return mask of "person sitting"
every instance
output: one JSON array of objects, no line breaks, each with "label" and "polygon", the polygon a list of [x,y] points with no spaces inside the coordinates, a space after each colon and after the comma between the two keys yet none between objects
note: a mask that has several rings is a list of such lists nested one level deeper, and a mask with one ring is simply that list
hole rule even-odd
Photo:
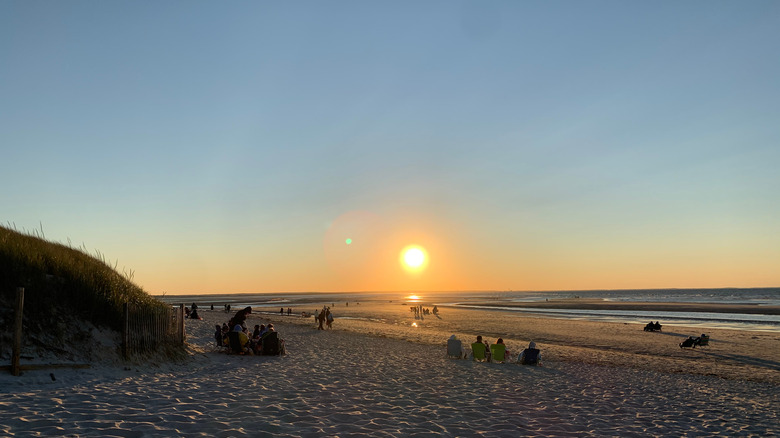
[{"label": "person sitting", "polygon": [[[499,344],[505,345],[503,339],[502,338],[498,338],[496,343]],[[510,356],[511,354],[508,348],[505,346],[505,352],[506,356]]]},{"label": "person sitting", "polygon": [[701,336],[696,338],[695,337],[695,341],[694,346],[708,346],[709,344],[709,336],[705,334],[701,334]]},{"label": "person sitting", "polygon": [[532,365],[541,366],[542,362],[540,350],[536,348],[536,344],[532,340],[529,344],[528,348],[525,349],[519,354],[517,362],[523,365]]},{"label": "person sitting", "polygon": [[459,359],[464,358],[466,354],[465,350],[462,345],[462,343],[454,334],[447,340],[447,353],[449,357],[455,357]]},{"label": "person sitting", "polygon": [[286,354],[285,344],[284,340],[279,337],[278,332],[276,332],[272,324],[269,324],[266,332],[261,339],[261,354],[266,355],[282,355]]},{"label": "person sitting", "polygon": [[270,323],[266,326],[261,328],[260,335],[261,339],[267,333],[273,329],[274,330],[275,330],[273,325],[274,324]]},{"label": "person sitting", "polygon": [[233,353],[241,354],[252,353],[251,349],[249,347],[249,338],[241,326],[237,324],[232,331],[228,333],[228,336],[230,348]]},{"label": "person sitting", "polygon": [[696,340],[691,336],[688,337],[688,338],[679,344],[680,348],[695,348],[696,344]]},{"label": "person sitting", "polygon": [[655,331],[654,330],[654,324],[652,321],[645,325],[644,330],[644,331],[649,332]]},{"label": "person sitting", "polygon": [[234,327],[236,324],[243,326],[247,318],[247,314],[252,314],[252,307],[248,306],[243,309],[238,311],[228,324],[230,327]]},{"label": "person sitting", "polygon": [[489,350],[483,342],[482,336],[478,335],[475,342],[471,344],[472,354],[473,359],[477,361],[486,361],[488,358],[486,350]]},{"label": "person sitting", "polygon": [[658,320],[656,321],[653,328],[654,331],[661,331],[661,327],[662,327]]},{"label": "person sitting", "polygon": [[504,343],[503,338],[498,338],[495,344],[490,346],[491,356],[491,361],[502,363],[505,361],[505,358],[508,358],[511,354]]}]

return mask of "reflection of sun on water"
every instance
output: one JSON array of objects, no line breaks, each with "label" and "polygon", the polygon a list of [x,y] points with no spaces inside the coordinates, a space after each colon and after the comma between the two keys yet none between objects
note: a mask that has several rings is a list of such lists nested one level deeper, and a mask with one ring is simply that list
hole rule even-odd
[{"label": "reflection of sun on water", "polygon": [[415,322],[413,322],[412,325],[412,327],[417,327],[417,323]]},{"label": "reflection of sun on water", "polygon": [[422,299],[419,296],[415,295],[410,295],[404,298],[408,301],[414,302],[418,302]]}]

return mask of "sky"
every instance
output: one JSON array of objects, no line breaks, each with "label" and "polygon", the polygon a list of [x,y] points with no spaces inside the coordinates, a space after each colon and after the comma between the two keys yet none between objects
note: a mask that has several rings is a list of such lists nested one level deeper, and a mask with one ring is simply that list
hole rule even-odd
[{"label": "sky", "polygon": [[[21,230],[39,230],[50,240],[97,252],[151,294],[242,293],[311,291],[556,290],[780,286],[780,2],[467,1],[164,1],[2,1],[0,14],[0,223]],[[425,251],[425,263],[417,270],[405,269],[401,251],[411,244]]]}]

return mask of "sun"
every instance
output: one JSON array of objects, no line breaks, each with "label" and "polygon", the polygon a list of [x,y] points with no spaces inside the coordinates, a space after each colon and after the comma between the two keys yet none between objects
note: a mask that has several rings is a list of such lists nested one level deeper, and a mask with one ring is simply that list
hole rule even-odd
[{"label": "sun", "polygon": [[406,265],[413,268],[417,268],[423,264],[425,260],[425,256],[423,252],[418,248],[411,248],[404,253],[404,261]]},{"label": "sun", "polygon": [[403,267],[412,272],[421,271],[427,264],[428,258],[424,248],[416,245],[410,245],[401,250],[400,260]]}]

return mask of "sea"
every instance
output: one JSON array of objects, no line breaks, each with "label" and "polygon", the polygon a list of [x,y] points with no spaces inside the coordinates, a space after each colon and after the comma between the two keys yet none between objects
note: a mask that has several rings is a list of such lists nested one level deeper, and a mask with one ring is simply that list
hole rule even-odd
[{"label": "sea", "polygon": [[[541,291],[515,291],[357,292],[292,292],[288,293],[167,295],[156,297],[172,305],[197,303],[199,307],[214,305],[217,309],[229,304],[235,310],[248,306],[267,309],[292,308],[297,312],[304,310],[312,312],[324,304],[333,303],[377,301],[416,304],[427,306],[470,308],[500,312],[523,313],[555,318],[565,318],[612,322],[646,323],[651,320],[658,321],[667,326],[682,326],[780,332],[780,316],[777,311],[780,301],[780,288],[724,288],[720,289],[649,289],[627,290]],[[684,303],[754,305],[759,313],[734,313],[683,311],[587,310],[581,309],[557,309],[522,307],[523,303],[572,298],[620,302]]]}]

